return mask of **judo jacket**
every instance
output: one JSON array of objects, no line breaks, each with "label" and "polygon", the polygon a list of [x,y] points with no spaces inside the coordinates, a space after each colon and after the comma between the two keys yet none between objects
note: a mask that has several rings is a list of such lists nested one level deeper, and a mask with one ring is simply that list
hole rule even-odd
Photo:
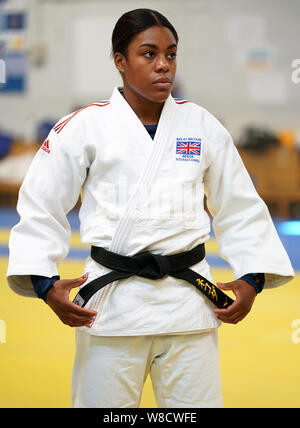
[{"label": "judo jacket", "polygon": [[[229,133],[217,119],[204,108],[192,102],[176,100],[170,95],[164,103],[154,141],[116,86],[109,101],[91,104],[61,119],[54,127],[32,161],[20,190],[17,208],[21,220],[12,229],[9,242],[9,264],[7,274],[8,285],[16,292],[24,296],[36,297],[29,275],[53,276],[59,274],[59,265],[67,256],[70,245],[71,229],[66,215],[75,205],[81,193],[80,230],[82,242],[128,256],[145,251],[163,255],[169,255],[188,250],[209,240],[212,224],[221,257],[229,263],[236,279],[252,271],[265,273],[265,288],[280,286],[294,277],[294,272],[287,254],[279,238],[266,205],[257,193]],[[218,327],[220,323],[213,312],[213,306],[197,289],[187,282],[167,276],[158,280],[135,276],[107,285],[91,298],[86,306],[97,311],[98,315],[91,328],[81,327],[94,335],[138,335],[189,332]],[[88,282],[110,271],[88,257],[83,271],[89,273]],[[191,268],[212,281],[210,267],[205,259]],[[212,221],[204,207],[205,194]]]}]

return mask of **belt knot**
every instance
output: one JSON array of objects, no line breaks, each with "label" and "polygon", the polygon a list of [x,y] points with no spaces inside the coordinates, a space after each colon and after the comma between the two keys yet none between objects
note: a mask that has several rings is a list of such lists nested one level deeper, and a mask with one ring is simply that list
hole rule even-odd
[{"label": "belt knot", "polygon": [[169,260],[167,256],[157,255],[151,253],[147,251],[133,256],[132,257],[136,262],[139,266],[140,269],[136,273],[136,275],[151,279],[158,279],[162,278],[170,273],[172,268]]}]

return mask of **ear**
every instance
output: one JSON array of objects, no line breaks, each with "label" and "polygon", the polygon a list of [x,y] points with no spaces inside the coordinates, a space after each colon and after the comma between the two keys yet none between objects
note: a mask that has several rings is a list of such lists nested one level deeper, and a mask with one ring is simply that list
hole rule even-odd
[{"label": "ear", "polygon": [[124,74],[125,69],[125,65],[126,59],[124,55],[118,52],[114,54],[114,62],[116,67],[122,75],[123,72]]}]

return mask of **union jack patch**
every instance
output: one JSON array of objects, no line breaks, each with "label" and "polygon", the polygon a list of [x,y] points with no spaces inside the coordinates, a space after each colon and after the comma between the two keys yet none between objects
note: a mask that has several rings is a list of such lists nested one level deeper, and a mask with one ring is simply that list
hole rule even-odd
[{"label": "union jack patch", "polygon": [[185,161],[200,162],[199,159],[201,152],[201,139],[199,138],[195,138],[191,139],[187,138],[177,138],[176,143],[176,156],[177,154],[176,160],[181,161]]}]

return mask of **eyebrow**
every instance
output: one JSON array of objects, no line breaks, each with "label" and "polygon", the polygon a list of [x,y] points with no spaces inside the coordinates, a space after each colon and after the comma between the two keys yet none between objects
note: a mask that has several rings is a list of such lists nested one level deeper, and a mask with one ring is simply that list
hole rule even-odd
[{"label": "eyebrow", "polygon": [[[149,47],[154,49],[158,49],[160,48],[156,45],[148,43],[143,43],[145,44],[140,45],[140,47]],[[176,47],[177,49],[177,44],[174,43],[174,44],[169,45],[167,49],[175,48]]]}]

